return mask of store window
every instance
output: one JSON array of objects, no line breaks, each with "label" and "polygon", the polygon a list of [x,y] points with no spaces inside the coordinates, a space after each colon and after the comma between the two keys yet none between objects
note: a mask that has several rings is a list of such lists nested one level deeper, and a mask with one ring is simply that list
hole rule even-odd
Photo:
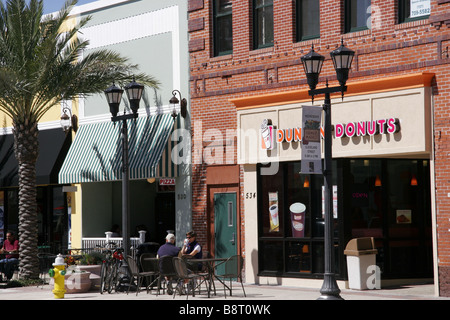
[{"label": "store window", "polygon": [[[62,249],[67,248],[68,242],[68,227],[67,204],[61,186],[41,186],[37,188],[37,218],[38,246],[51,246],[52,252],[61,252]],[[0,191],[0,209],[3,210],[3,222],[4,234],[8,229],[19,234],[19,199],[18,188],[9,188],[4,190]],[[3,202],[1,199],[3,194]]]},{"label": "store window", "polygon": [[371,0],[345,0],[345,33],[353,32],[370,29],[371,21]]},{"label": "store window", "polygon": [[253,33],[254,49],[259,49],[261,48],[273,46],[274,42],[274,30],[273,7],[273,0],[254,0],[253,3]]},{"label": "store window", "polygon": [[367,159],[352,159],[350,162],[350,173],[346,182],[347,190],[349,197],[349,201],[351,217],[352,238],[363,237],[368,237],[383,238],[382,220],[383,218],[382,196],[383,184],[381,179],[385,179],[382,173],[381,161],[376,159],[371,160]]},{"label": "store window", "polygon": [[[431,189],[429,161],[418,159],[334,159],[333,164],[333,202],[335,265],[337,278],[346,279],[345,257],[343,253],[346,245],[351,239],[361,237],[373,237],[378,251],[376,259],[382,273],[382,279],[397,278],[425,278],[433,276],[431,234]],[[301,162],[280,162],[278,172],[274,175],[262,175],[263,164],[258,167],[258,228],[259,276],[274,276],[320,278],[324,269],[324,192],[322,175],[300,174]]]},{"label": "store window", "polygon": [[296,42],[312,39],[319,38],[320,36],[320,14],[319,1],[315,0],[296,0]]},{"label": "store window", "polygon": [[380,268],[383,278],[425,277],[432,276],[431,219],[429,160],[391,159],[352,159],[343,161],[343,176],[348,178],[343,180],[343,186],[344,198],[343,209],[345,213],[345,225],[350,227],[344,235],[346,243],[352,238],[365,237],[373,237],[378,250],[377,259],[377,264]]},{"label": "store window", "polygon": [[398,0],[398,19],[399,23],[403,23],[417,20],[428,19],[431,11],[430,0]]},{"label": "store window", "polygon": [[232,30],[232,0],[213,0],[213,9],[214,13],[213,16],[214,38],[214,56],[219,56],[229,54],[231,54],[233,49]]},{"label": "store window", "polygon": [[[259,272],[264,275],[306,276],[311,277],[320,276],[324,269],[323,260],[324,210],[323,175],[312,175],[300,173],[301,167],[301,162],[290,162],[288,163],[281,163],[278,172],[274,175],[259,175],[259,208],[258,212],[260,248]],[[336,211],[335,219],[336,225],[338,218]],[[335,177],[333,183],[337,189]],[[334,236],[338,235],[337,229]]]}]

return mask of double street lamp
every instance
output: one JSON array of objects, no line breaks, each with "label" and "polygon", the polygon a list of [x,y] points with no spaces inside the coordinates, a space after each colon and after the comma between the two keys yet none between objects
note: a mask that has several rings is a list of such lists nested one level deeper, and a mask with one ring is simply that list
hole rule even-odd
[{"label": "double street lamp", "polygon": [[122,233],[124,254],[126,258],[129,254],[130,245],[129,234],[129,177],[128,144],[128,130],[127,119],[137,119],[138,115],[139,103],[141,99],[144,88],[144,86],[135,82],[134,80],[124,87],[127,95],[132,113],[123,113],[123,115],[118,115],[119,111],[119,107],[124,90],[118,87],[113,82],[113,85],[104,91],[112,115],[111,119],[114,123],[118,121],[122,121],[122,129],[121,133],[122,143]]},{"label": "double street lamp", "polygon": [[340,86],[329,87],[327,78],[325,88],[316,89],[319,79],[319,77],[325,57],[315,52],[313,46],[310,52],[301,58],[301,59],[310,89],[308,92],[313,101],[316,95],[325,94],[323,107],[325,119],[324,150],[324,194],[325,202],[324,259],[325,257],[324,281],[320,293],[321,293],[320,300],[338,300],[343,299],[339,296],[340,291],[335,278],[335,268],[333,232],[333,218],[332,173],[332,135],[331,112],[331,101],[330,94],[341,92],[342,99],[347,88],[346,83],[353,58],[355,52],[345,47],[341,39],[341,46],[330,53],[336,73]]}]

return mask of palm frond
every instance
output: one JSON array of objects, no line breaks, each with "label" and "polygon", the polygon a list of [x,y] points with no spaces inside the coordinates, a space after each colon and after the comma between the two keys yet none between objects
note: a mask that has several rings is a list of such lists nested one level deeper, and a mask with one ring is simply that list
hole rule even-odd
[{"label": "palm frond", "polygon": [[86,17],[77,22],[74,26],[68,27],[66,22],[69,17],[72,6],[76,5],[77,0],[67,0],[61,10],[53,16],[48,15],[43,18],[43,0],[8,0],[5,5],[0,1],[0,109],[18,123],[25,119],[38,122],[46,112],[61,101],[73,99],[80,96],[87,96],[100,93],[113,82],[123,86],[134,78],[139,82],[151,88],[158,88],[160,84],[154,77],[139,71],[138,66],[129,62],[128,59],[115,52],[108,50],[98,50],[90,53],[80,59],[90,41],[79,38],[80,29],[88,23],[91,17]]}]

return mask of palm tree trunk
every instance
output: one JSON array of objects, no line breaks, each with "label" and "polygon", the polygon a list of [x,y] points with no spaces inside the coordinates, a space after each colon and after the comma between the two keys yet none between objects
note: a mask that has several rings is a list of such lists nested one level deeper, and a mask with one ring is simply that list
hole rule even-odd
[{"label": "palm tree trunk", "polygon": [[19,253],[20,260],[19,265],[19,272],[22,277],[30,279],[35,279],[39,278],[39,263],[37,255],[38,234],[36,178],[36,162],[38,154],[38,131],[37,124],[20,124],[14,123],[15,155],[19,163],[19,244],[20,248]]}]

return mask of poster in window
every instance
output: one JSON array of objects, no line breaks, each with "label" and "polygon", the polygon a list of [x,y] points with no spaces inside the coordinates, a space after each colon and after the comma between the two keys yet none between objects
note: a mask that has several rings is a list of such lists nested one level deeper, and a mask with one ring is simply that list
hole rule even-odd
[{"label": "poster in window", "polygon": [[411,210],[396,210],[396,220],[397,224],[411,224],[412,220],[412,217]]},{"label": "poster in window", "polygon": [[268,193],[269,201],[269,211],[270,227],[269,232],[279,232],[279,226],[278,205],[278,192],[270,192]]},{"label": "poster in window", "polygon": [[429,15],[431,11],[430,0],[411,0],[410,7],[410,18],[413,18],[422,16]]}]

